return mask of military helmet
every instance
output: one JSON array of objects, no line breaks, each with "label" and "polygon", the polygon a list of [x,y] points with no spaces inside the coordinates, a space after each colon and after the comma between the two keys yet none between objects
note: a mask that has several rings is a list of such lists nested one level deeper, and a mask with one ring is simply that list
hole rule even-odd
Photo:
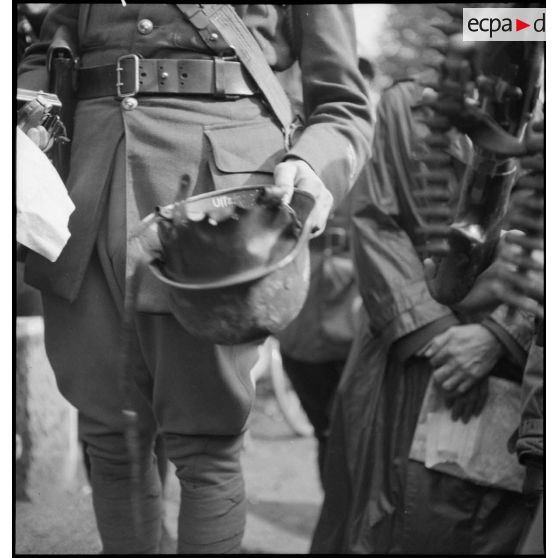
[{"label": "military helmet", "polygon": [[265,186],[246,186],[203,194],[157,209],[156,218],[160,246],[159,255],[149,265],[150,270],[166,288],[171,311],[183,327],[194,336],[219,344],[237,344],[259,339],[282,330],[300,312],[307,294],[309,283],[309,224],[307,219],[315,204],[315,199],[308,193],[295,190],[290,204],[269,198]]}]

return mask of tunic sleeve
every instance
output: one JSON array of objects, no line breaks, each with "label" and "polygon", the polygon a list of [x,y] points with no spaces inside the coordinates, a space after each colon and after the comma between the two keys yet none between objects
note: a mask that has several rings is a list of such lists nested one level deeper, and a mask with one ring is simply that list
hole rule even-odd
[{"label": "tunic sleeve", "polygon": [[486,327],[499,339],[506,351],[508,356],[513,363],[522,368],[525,366],[529,349],[535,330],[535,319],[533,315],[518,309],[510,315],[508,305],[500,305],[488,316],[483,320],[482,324]]},{"label": "tunic sleeve", "polygon": [[449,308],[438,303],[431,297],[424,276],[423,265],[406,229],[412,228],[407,213],[403,208],[409,205],[405,198],[413,189],[409,147],[400,140],[401,136],[407,137],[411,131],[412,119],[409,108],[413,84],[398,84],[385,92],[379,105],[371,161],[352,191],[352,224],[354,243],[354,253],[359,287],[370,321],[372,332],[390,343],[430,323],[453,314]]},{"label": "tunic sleeve", "polygon": [[302,73],[303,96],[307,126],[292,149],[287,153],[286,157],[295,157],[305,160],[321,178],[334,197],[336,206],[355,181],[359,172],[369,157],[372,132],[372,121],[366,85],[358,69],[356,50],[355,30],[352,5],[314,4],[294,6],[294,27],[298,36],[300,47],[299,60]]}]

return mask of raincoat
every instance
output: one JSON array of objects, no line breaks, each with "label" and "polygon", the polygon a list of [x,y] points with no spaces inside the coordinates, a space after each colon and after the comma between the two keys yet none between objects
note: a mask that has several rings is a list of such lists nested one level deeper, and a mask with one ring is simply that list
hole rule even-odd
[{"label": "raincoat", "polygon": [[[342,378],[335,403],[325,469],[325,499],[311,547],[312,553],[490,553],[513,552],[526,517],[521,495],[510,491],[481,486],[425,468],[422,463],[409,460],[408,456],[423,398],[432,370],[429,360],[416,355],[434,336],[468,320],[432,299],[425,282],[422,263],[415,248],[417,219],[414,193],[423,186],[413,177],[419,167],[416,157],[424,147],[422,140],[429,130],[413,118],[420,115],[422,88],[409,79],[396,84],[386,91],[379,105],[372,158],[353,190],[352,227],[357,277],[364,305],[359,331]],[[499,307],[481,320],[498,338],[507,350],[493,373],[520,380],[522,367],[533,332],[532,320],[521,313],[509,318],[504,307]],[[450,149],[456,170],[468,160],[467,140],[455,136]]]}]

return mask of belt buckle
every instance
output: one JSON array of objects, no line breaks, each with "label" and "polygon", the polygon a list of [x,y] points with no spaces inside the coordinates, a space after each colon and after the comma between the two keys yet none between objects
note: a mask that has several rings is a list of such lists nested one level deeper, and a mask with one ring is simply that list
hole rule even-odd
[{"label": "belt buckle", "polygon": [[[118,57],[116,64],[116,85],[117,97],[120,98],[128,97],[136,95],[139,91],[140,87],[139,80],[139,56],[135,54],[129,54]],[[133,62],[134,75],[133,84],[134,86],[132,91],[128,92],[122,92],[122,86],[125,85],[121,78],[122,78],[122,73],[125,69],[122,63],[127,60],[132,60]]]},{"label": "belt buckle", "polygon": [[228,47],[225,52],[228,54],[223,54],[220,56],[213,56],[213,67],[214,89],[214,96],[219,99],[226,100],[236,100],[242,97],[238,94],[227,93],[226,75],[224,71],[224,64],[230,62],[238,62],[238,57],[237,57],[233,47]]}]

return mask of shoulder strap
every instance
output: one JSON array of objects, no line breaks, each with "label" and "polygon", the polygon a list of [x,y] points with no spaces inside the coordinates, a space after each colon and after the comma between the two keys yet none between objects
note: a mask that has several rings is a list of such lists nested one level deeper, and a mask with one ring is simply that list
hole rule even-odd
[{"label": "shoulder strap", "polygon": [[202,9],[203,5],[199,4],[175,4],[182,13],[190,24],[194,26],[199,36],[208,48],[213,52],[218,55],[222,53],[224,49],[228,46],[223,38],[216,38],[218,30],[210,20]]},{"label": "shoulder strap", "polygon": [[[207,19],[207,23],[212,23],[236,54],[264,95],[276,117],[279,121],[286,136],[290,134],[292,119],[291,104],[279,81],[271,69],[259,45],[236,12],[230,4],[202,4],[196,5],[176,4],[186,17],[198,29],[201,20],[202,29],[206,29],[205,21],[200,16],[200,10]],[[190,18],[196,13],[198,25]],[[200,34],[205,41],[203,33]],[[192,6],[196,6],[193,11]]]}]

